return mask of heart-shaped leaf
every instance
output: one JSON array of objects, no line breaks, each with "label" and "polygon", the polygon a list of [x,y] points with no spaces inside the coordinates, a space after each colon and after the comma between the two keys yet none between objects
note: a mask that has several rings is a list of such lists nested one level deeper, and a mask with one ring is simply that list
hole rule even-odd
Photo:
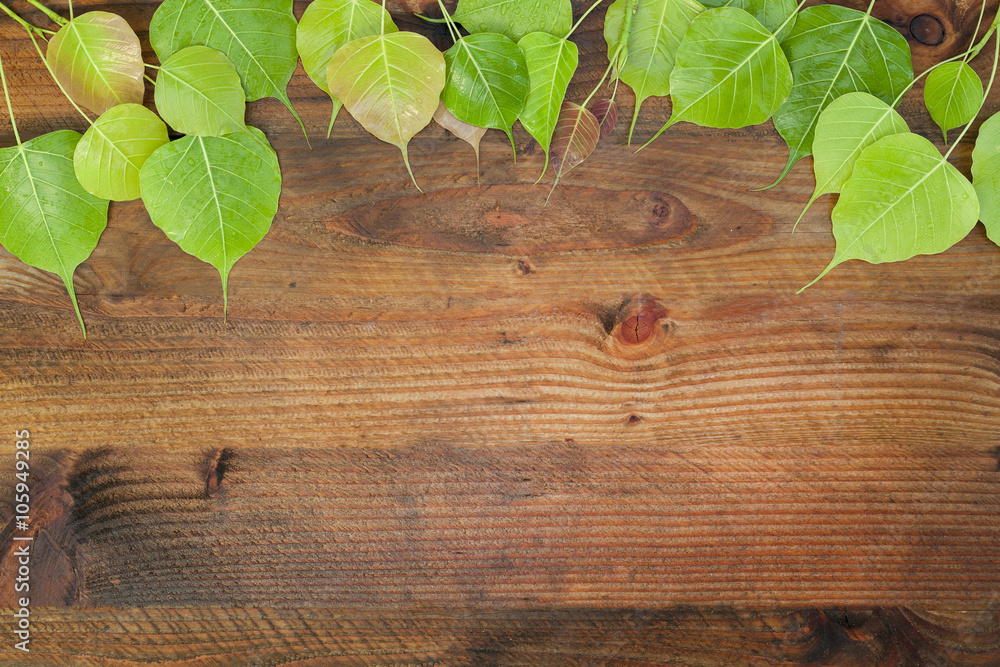
[{"label": "heart-shaped leaf", "polygon": [[134,104],[125,104],[113,107],[100,116],[85,133],[75,148],[73,164],[76,176],[83,188],[98,198],[119,201],[131,200],[140,197],[139,176],[140,169],[153,152],[169,141],[166,126],[160,118],[143,106]]},{"label": "heart-shaped leaf", "polygon": [[981,208],[980,217],[986,229],[988,237],[996,244],[1000,246],[1000,114],[995,114],[981,125],[972,155],[972,169],[973,183],[979,198]]},{"label": "heart-shaped leaf", "polygon": [[775,127],[788,144],[790,153],[785,168],[771,187],[781,181],[796,162],[811,153],[816,122],[823,109],[839,96],[852,92],[866,92],[890,104],[912,80],[913,74],[908,43],[895,29],[863,12],[835,5],[822,5],[804,9],[797,18],[794,28],[782,45],[788,57],[795,81],[788,98],[774,114]]},{"label": "heart-shaped leaf", "polygon": [[219,137],[187,136],[160,148],[147,160],[140,173],[142,197],[153,223],[186,252],[216,267],[221,277],[225,311],[227,307],[227,277],[234,263],[252,249],[266,234],[277,211],[281,185],[281,175],[277,157],[261,131],[249,126],[245,131]]},{"label": "heart-shaped leaf", "polygon": [[508,136],[514,149],[512,127],[524,108],[530,86],[530,80],[524,54],[515,42],[501,34],[479,33],[460,38],[443,56],[447,66],[445,86],[440,98],[457,118],[472,125],[503,130]]},{"label": "heart-shaped leaf", "polygon": [[[344,45],[358,38],[393,32],[398,30],[387,11],[371,0],[314,0],[307,7],[299,23],[296,34],[296,45],[305,70],[314,83],[326,93],[330,94],[327,78],[327,66],[334,53]],[[330,136],[335,119],[343,103],[331,95],[333,107],[327,136]]]},{"label": "heart-shaped leaf", "polygon": [[767,30],[752,16],[741,9],[720,8],[707,10],[694,19],[678,51],[670,82],[673,110],[671,118],[650,141],[677,122],[688,121],[702,126],[718,128],[737,128],[764,123],[784,101],[792,85],[792,75],[784,54],[773,34]]},{"label": "heart-shaped leaf", "polygon": [[904,119],[885,102],[867,93],[854,92],[843,95],[835,100],[819,115],[813,140],[814,166],[816,185],[813,193],[799,217],[799,221],[816,199],[825,194],[839,193],[853,171],[855,163],[863,150],[884,137],[910,131]]},{"label": "heart-shaped leaf", "polygon": [[544,32],[558,36],[564,36],[569,32],[572,22],[572,0],[537,0],[533,2],[522,2],[518,0],[459,0],[456,10],[452,18],[471,33],[499,33],[516,42],[529,33]]},{"label": "heart-shaped leaf", "polygon": [[302,122],[287,95],[286,88],[299,60],[295,45],[296,22],[292,13],[292,0],[164,0],[154,13],[149,30],[150,41],[161,63],[179,50],[194,45],[208,46],[224,53],[234,65],[241,78],[247,101],[273,96],[286,106],[305,132]]},{"label": "heart-shaped leaf", "polygon": [[776,34],[776,39],[781,43],[793,27],[793,21],[785,21],[797,10],[797,3],[793,0],[704,0],[701,4],[708,8],[730,7],[742,9],[753,16],[768,30]]},{"label": "heart-shaped leaf", "polygon": [[410,32],[397,32],[354,40],[337,51],[328,65],[328,86],[333,96],[341,100],[352,115],[366,130],[381,140],[400,148],[408,172],[416,185],[408,160],[407,145],[410,139],[430,122],[437,108],[445,80],[445,60],[441,53],[423,36]]},{"label": "heart-shaped leaf", "polygon": [[0,240],[5,248],[27,264],[57,274],[63,279],[85,337],[86,332],[73,285],[73,275],[77,266],[90,256],[107,224],[108,200],[95,197],[84,190],[77,180],[73,168],[73,155],[81,136],[69,130],[59,130],[9,148],[0,149]]},{"label": "heart-shaped leaf", "polygon": [[144,89],[143,77],[144,69],[139,41],[134,31],[122,17],[108,12],[95,11],[78,16],[62,27],[48,44],[46,58],[55,77],[72,100],[97,114],[101,114],[115,105],[129,103],[142,104]]},{"label": "heart-shaped leaf", "polygon": [[[636,99],[629,135],[630,142],[641,106],[649,96],[665,96],[671,92],[671,74],[675,65],[678,49],[694,19],[703,12],[704,7],[694,0],[649,0],[639,2],[630,24],[625,57],[620,58],[619,78],[633,89]],[[609,11],[616,7],[616,12],[626,12],[627,0],[618,0]],[[620,20],[623,26],[627,20],[614,18],[616,22]]]},{"label": "heart-shaped leaf", "polygon": [[979,202],[972,184],[923,137],[910,133],[900,133],[883,138],[864,149],[855,164],[853,173],[844,185],[832,216],[837,248],[832,262],[808,287],[826,275],[832,268],[849,259],[859,259],[872,263],[901,261],[919,254],[933,254],[942,252],[964,238],[977,222],[979,214]]},{"label": "heart-shaped leaf", "polygon": [[599,123],[592,113],[583,107],[565,100],[562,105],[553,136],[551,149],[553,165],[556,170],[556,177],[546,201],[547,202],[562,176],[577,166],[593,153],[599,139],[600,131]]},{"label": "heart-shaped leaf", "polygon": [[596,102],[592,111],[600,126],[600,133],[599,140],[603,140],[613,131],[618,119],[618,110],[617,105],[613,99],[601,99]]},{"label": "heart-shaped leaf", "polygon": [[547,33],[536,32],[525,35],[517,44],[524,54],[530,83],[530,89],[520,116],[521,125],[535,138],[545,155],[545,160],[539,181],[547,169],[550,142],[569,83],[575,73],[578,63],[578,50],[576,45],[566,39],[553,36]]},{"label": "heart-shaped leaf", "polygon": [[978,113],[982,105],[984,93],[983,83],[971,66],[961,60],[941,64],[933,69],[927,77],[924,90],[925,104],[932,118],[942,131],[945,143],[947,143],[947,132],[951,129],[964,125],[972,120]]},{"label": "heart-shaped leaf", "polygon": [[209,136],[218,136],[242,130],[244,126],[246,99],[239,75],[231,61],[221,51],[205,46],[191,46],[177,51],[163,63],[157,75],[154,97],[157,108],[164,120],[177,131],[186,134]]},{"label": "heart-shaped leaf", "polygon": [[477,168],[477,184],[479,179],[480,142],[488,129],[470,125],[459,120],[449,111],[442,101],[433,115],[433,119],[452,134],[470,144],[475,151]]}]

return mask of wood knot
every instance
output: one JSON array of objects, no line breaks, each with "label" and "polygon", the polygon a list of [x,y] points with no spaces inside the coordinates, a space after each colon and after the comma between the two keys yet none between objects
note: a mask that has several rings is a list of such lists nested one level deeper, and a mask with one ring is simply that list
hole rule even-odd
[{"label": "wood knot", "polygon": [[619,310],[617,319],[620,323],[615,334],[616,338],[627,345],[637,345],[646,341],[653,334],[656,323],[668,313],[656,300],[653,296],[645,293],[628,299],[623,303]]},{"label": "wood knot", "polygon": [[945,31],[944,26],[939,19],[929,14],[922,14],[912,19],[909,26],[910,32],[914,39],[922,44],[930,46],[936,46],[942,43],[945,38]]},{"label": "wood knot", "polygon": [[229,469],[231,461],[234,457],[234,452],[228,448],[223,448],[214,453],[209,461],[206,474],[206,496],[211,497],[217,497],[222,492],[222,484],[225,476]]}]

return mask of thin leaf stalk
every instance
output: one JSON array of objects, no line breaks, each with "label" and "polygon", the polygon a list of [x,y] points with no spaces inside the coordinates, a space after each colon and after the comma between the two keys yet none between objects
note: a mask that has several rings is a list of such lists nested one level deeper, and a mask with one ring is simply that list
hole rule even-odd
[{"label": "thin leaf stalk", "polygon": [[34,35],[29,32],[29,35],[43,63],[50,74],[51,77],[65,97],[87,122],[92,125],[93,122],[83,109],[73,100],[55,75],[52,69],[40,47]]},{"label": "thin leaf stalk", "polygon": [[54,35],[56,32],[36,26],[28,22],[15,13],[8,7],[0,2],[0,9],[19,24],[30,33],[32,32],[43,38],[47,35]]},{"label": "thin leaf stalk", "polygon": [[988,98],[996,78],[998,62],[1000,59],[1000,38],[995,40],[995,46],[990,78],[987,86],[979,109],[973,119],[968,122],[945,155],[943,160],[947,160],[966,134],[981,112]]},{"label": "thin leaf stalk", "polygon": [[29,4],[30,4],[50,18],[54,22],[61,27],[66,25],[69,21],[56,13],[37,0],[28,0]]},{"label": "thin leaf stalk", "polygon": [[21,141],[15,119],[4,70],[2,60],[0,58],[0,83],[2,83],[2,87],[7,108],[14,136],[18,145],[21,145]]},{"label": "thin leaf stalk", "polygon": [[595,2],[590,6],[570,29],[569,31],[563,39],[568,39],[593,10],[597,8],[604,0],[595,0]]},{"label": "thin leaf stalk", "polygon": [[[449,30],[449,34],[456,43],[461,39],[461,35],[454,23],[450,14],[445,7],[442,0],[437,0],[437,3],[443,14],[444,21]],[[383,21],[384,19],[384,13],[383,15]]]}]

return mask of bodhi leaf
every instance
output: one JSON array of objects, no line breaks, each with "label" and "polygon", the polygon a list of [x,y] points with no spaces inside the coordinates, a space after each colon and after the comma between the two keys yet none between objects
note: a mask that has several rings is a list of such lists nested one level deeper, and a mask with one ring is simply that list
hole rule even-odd
[{"label": "bodhi leaf", "polygon": [[617,0],[608,7],[605,15],[603,32],[608,48],[608,59],[612,66],[611,81],[615,81],[618,77],[621,68],[627,57],[627,41],[631,26],[631,22],[638,0]]},{"label": "bodhi leaf", "polygon": [[872,263],[902,261],[917,255],[943,252],[966,236],[976,223],[979,215],[979,201],[971,183],[925,138],[911,133],[900,133],[883,138],[866,148],[856,162],[851,176],[844,185],[832,216],[837,248],[832,262],[808,287],[826,275],[832,268],[849,259],[859,259]]},{"label": "bodhi leaf", "polygon": [[[651,0],[639,2],[631,21],[624,59],[620,58],[619,78],[633,89],[636,99],[629,135],[630,142],[642,103],[650,96],[665,96],[671,92],[671,74],[674,69],[678,50],[693,20],[703,12],[704,7],[694,0]],[[628,10],[624,0],[618,0],[615,5],[622,3],[621,13]],[[622,18],[623,26],[628,19]]]},{"label": "bodhi leaf", "polygon": [[556,172],[556,177],[546,203],[563,175],[581,163],[592,154],[598,142],[600,131],[599,123],[592,113],[580,105],[567,101],[562,104],[558,121],[552,139],[552,159]]},{"label": "bodhi leaf", "polygon": [[27,264],[59,275],[65,284],[85,337],[86,332],[73,285],[73,275],[76,267],[90,256],[107,224],[108,201],[93,196],[82,188],[73,172],[73,155],[81,136],[76,132],[61,130],[44,135],[22,144],[0,150],[0,241],[5,248]]},{"label": "bodhi leaf", "polygon": [[500,129],[507,134],[514,150],[512,127],[524,108],[530,87],[529,76],[524,54],[517,44],[501,34],[479,33],[460,38],[444,55],[446,66],[446,80],[441,97],[451,113],[458,119],[475,126]]},{"label": "bodhi leaf", "polygon": [[407,147],[409,140],[429,123],[437,107],[445,81],[445,59],[427,38],[412,32],[397,32],[354,40],[337,51],[328,65],[328,84],[332,95],[341,100],[352,115],[366,130],[378,138],[399,148],[410,177],[419,190],[409,165]]},{"label": "bodhi leaf", "polygon": [[742,9],[755,17],[765,28],[773,33],[781,28],[781,31],[776,34],[776,39],[781,42],[792,28],[792,22],[786,23],[786,19],[794,13],[797,7],[795,0],[705,0],[701,3],[708,8],[730,7]]},{"label": "bodhi leaf", "polygon": [[[327,78],[327,66],[334,53],[344,45],[358,38],[393,32],[398,30],[387,11],[371,0],[314,0],[307,7],[298,26],[296,34],[296,45],[305,70],[314,83],[326,93],[330,94]],[[329,139],[335,119],[342,106],[342,102],[331,95],[333,107],[328,132]]]},{"label": "bodhi leaf", "polygon": [[135,104],[126,104],[114,107],[100,116],[85,133],[75,148],[73,164],[76,176],[83,188],[98,198],[119,201],[131,200],[140,197],[139,176],[140,169],[152,153],[169,141],[166,126],[160,118],[143,106]]},{"label": "bodhi leaf", "polygon": [[578,50],[576,45],[566,39],[539,32],[526,35],[517,44],[524,53],[530,84],[530,89],[520,116],[521,125],[537,140],[545,155],[545,160],[539,181],[548,168],[548,155],[551,139],[568,86],[578,66]]},{"label": "bodhi leaf", "polygon": [[986,229],[988,237],[996,244],[1000,246],[1000,114],[995,114],[982,124],[972,155],[972,169],[973,183],[979,198],[981,208],[980,217]]},{"label": "bodhi leaf", "polygon": [[925,83],[924,94],[925,104],[932,118],[942,131],[945,143],[947,143],[947,132],[951,129],[964,125],[972,120],[978,113],[982,105],[984,93],[983,83],[971,66],[961,60],[940,64],[930,72]]},{"label": "bodhi leaf", "polygon": [[611,99],[601,99],[596,102],[592,112],[600,125],[600,133],[599,140],[606,138],[613,130],[617,122],[618,116],[617,104]]},{"label": "bodhi leaf", "polygon": [[112,13],[96,11],[78,16],[62,27],[49,43],[45,54],[54,76],[72,100],[97,114],[101,114],[115,105],[129,103],[142,104],[144,90],[143,75],[144,71],[140,43],[134,31],[122,17]]},{"label": "bodhi leaf", "polygon": [[785,56],[773,34],[769,32],[751,15],[740,9],[721,8],[706,10],[693,21],[683,42],[678,50],[676,62],[670,78],[673,111],[670,119],[650,141],[677,122],[686,121],[713,128],[736,128],[764,123],[784,101],[792,85],[792,76]]},{"label": "bodhi leaf", "polygon": [[820,115],[816,126],[813,144],[814,160],[813,164],[816,181],[815,189],[802,213],[799,220],[817,199],[824,194],[838,193],[851,175],[856,161],[864,149],[881,139],[888,136],[909,131],[904,119],[885,102],[869,94],[856,92],[844,95],[833,101]]},{"label": "bodhi leaf", "polygon": [[823,109],[839,96],[852,92],[866,92],[890,104],[913,79],[910,51],[907,41],[895,29],[863,12],[835,5],[821,5],[804,9],[797,17],[794,28],[782,45],[788,57],[794,78],[794,84],[787,99],[774,114],[774,126],[789,145],[789,158],[783,171],[770,187],[779,183],[799,159],[811,154],[816,122]]},{"label": "bodhi leaf", "polygon": [[219,50],[227,56],[240,75],[247,101],[251,101],[273,96],[286,106],[305,131],[302,122],[287,96],[286,88],[297,64],[298,56],[295,45],[296,22],[292,13],[292,0],[165,0],[154,13],[149,30],[150,41],[161,63],[179,50],[194,45],[203,45]]},{"label": "bodhi leaf", "polygon": [[556,35],[565,35],[569,32],[572,22],[572,0],[537,0],[533,2],[525,2],[521,0],[459,0],[457,7],[452,19],[460,24],[471,33],[499,33],[516,42],[529,33],[544,32]]},{"label": "bodhi leaf", "polygon": [[218,136],[244,130],[246,101],[239,75],[231,61],[220,51],[206,46],[192,46],[177,51],[164,62],[157,75],[154,98],[158,110],[166,122],[177,131],[186,134],[209,136]]},{"label": "bodhi leaf", "polygon": [[470,125],[459,120],[452,114],[448,110],[444,103],[440,102],[434,114],[433,119],[452,134],[465,141],[473,147],[476,156],[477,172],[477,184],[479,177],[480,142],[488,129]]},{"label": "bodhi leaf", "polygon": [[281,175],[277,158],[263,133],[249,126],[245,131],[218,137],[187,136],[160,148],[147,160],[140,173],[142,197],[153,223],[186,252],[216,267],[221,277],[225,311],[227,307],[227,289],[228,275],[235,262],[252,249],[266,234],[276,213],[281,186]]}]

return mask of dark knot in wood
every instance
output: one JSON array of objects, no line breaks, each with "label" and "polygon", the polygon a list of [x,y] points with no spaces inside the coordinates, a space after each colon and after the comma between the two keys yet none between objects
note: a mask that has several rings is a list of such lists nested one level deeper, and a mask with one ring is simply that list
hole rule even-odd
[{"label": "dark knot in wood", "polygon": [[658,321],[668,313],[650,294],[641,294],[626,301],[619,310],[618,319],[620,323],[616,336],[621,342],[631,345],[636,345],[644,342],[651,336]]},{"label": "dark knot in wood", "polygon": [[922,14],[912,19],[909,26],[912,36],[919,42],[925,45],[936,46],[942,43],[945,37],[945,31],[944,26],[938,18],[928,14]]}]

